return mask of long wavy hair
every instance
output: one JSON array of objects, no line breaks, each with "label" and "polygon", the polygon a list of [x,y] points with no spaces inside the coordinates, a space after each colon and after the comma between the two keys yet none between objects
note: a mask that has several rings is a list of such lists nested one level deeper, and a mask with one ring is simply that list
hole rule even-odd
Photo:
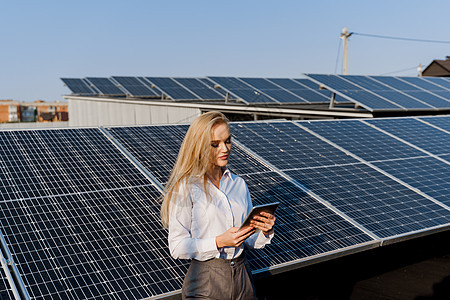
[{"label": "long wavy hair", "polygon": [[203,180],[204,190],[207,193],[207,180],[206,173],[212,164],[211,153],[212,129],[219,124],[224,124],[228,125],[229,122],[225,115],[220,112],[212,111],[201,115],[195,119],[189,128],[185,136],[179,151],[177,159],[164,190],[164,194],[160,213],[163,226],[168,227],[171,203],[181,198],[176,195],[182,183],[194,179]]}]

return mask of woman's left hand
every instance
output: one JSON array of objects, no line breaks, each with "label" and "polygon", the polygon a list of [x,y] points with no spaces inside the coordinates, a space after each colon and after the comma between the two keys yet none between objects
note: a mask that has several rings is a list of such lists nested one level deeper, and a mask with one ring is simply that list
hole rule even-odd
[{"label": "woman's left hand", "polygon": [[266,235],[272,230],[275,224],[276,217],[273,215],[267,212],[262,212],[258,215],[254,216],[251,222],[250,223],[252,227],[259,229]]}]

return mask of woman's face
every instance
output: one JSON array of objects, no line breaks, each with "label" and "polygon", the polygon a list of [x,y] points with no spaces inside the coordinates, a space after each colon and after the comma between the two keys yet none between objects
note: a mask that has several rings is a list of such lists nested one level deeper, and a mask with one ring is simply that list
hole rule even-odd
[{"label": "woman's face", "polygon": [[229,127],[226,124],[222,123],[217,125],[212,128],[212,136],[211,147],[212,161],[215,166],[219,167],[223,167],[227,165],[231,149],[231,139]]}]

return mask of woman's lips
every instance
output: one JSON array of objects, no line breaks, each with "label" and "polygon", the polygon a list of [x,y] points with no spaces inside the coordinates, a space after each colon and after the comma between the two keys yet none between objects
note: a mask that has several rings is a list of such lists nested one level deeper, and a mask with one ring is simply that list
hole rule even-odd
[{"label": "woman's lips", "polygon": [[226,160],[228,157],[228,155],[226,155],[218,157],[223,160]]}]

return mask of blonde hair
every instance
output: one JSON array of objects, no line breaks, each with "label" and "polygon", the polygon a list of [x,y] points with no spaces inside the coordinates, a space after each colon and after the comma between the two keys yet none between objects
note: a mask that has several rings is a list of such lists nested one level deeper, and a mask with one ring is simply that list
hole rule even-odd
[{"label": "blonde hair", "polygon": [[181,184],[187,180],[198,178],[199,180],[203,179],[205,193],[207,191],[206,187],[207,183],[206,172],[211,166],[211,148],[212,130],[216,125],[225,124],[228,126],[228,120],[225,115],[220,112],[213,111],[201,115],[195,119],[189,128],[185,136],[179,151],[177,159],[164,190],[163,200],[160,213],[163,226],[168,227],[171,202],[180,198],[175,196],[179,189]]}]

